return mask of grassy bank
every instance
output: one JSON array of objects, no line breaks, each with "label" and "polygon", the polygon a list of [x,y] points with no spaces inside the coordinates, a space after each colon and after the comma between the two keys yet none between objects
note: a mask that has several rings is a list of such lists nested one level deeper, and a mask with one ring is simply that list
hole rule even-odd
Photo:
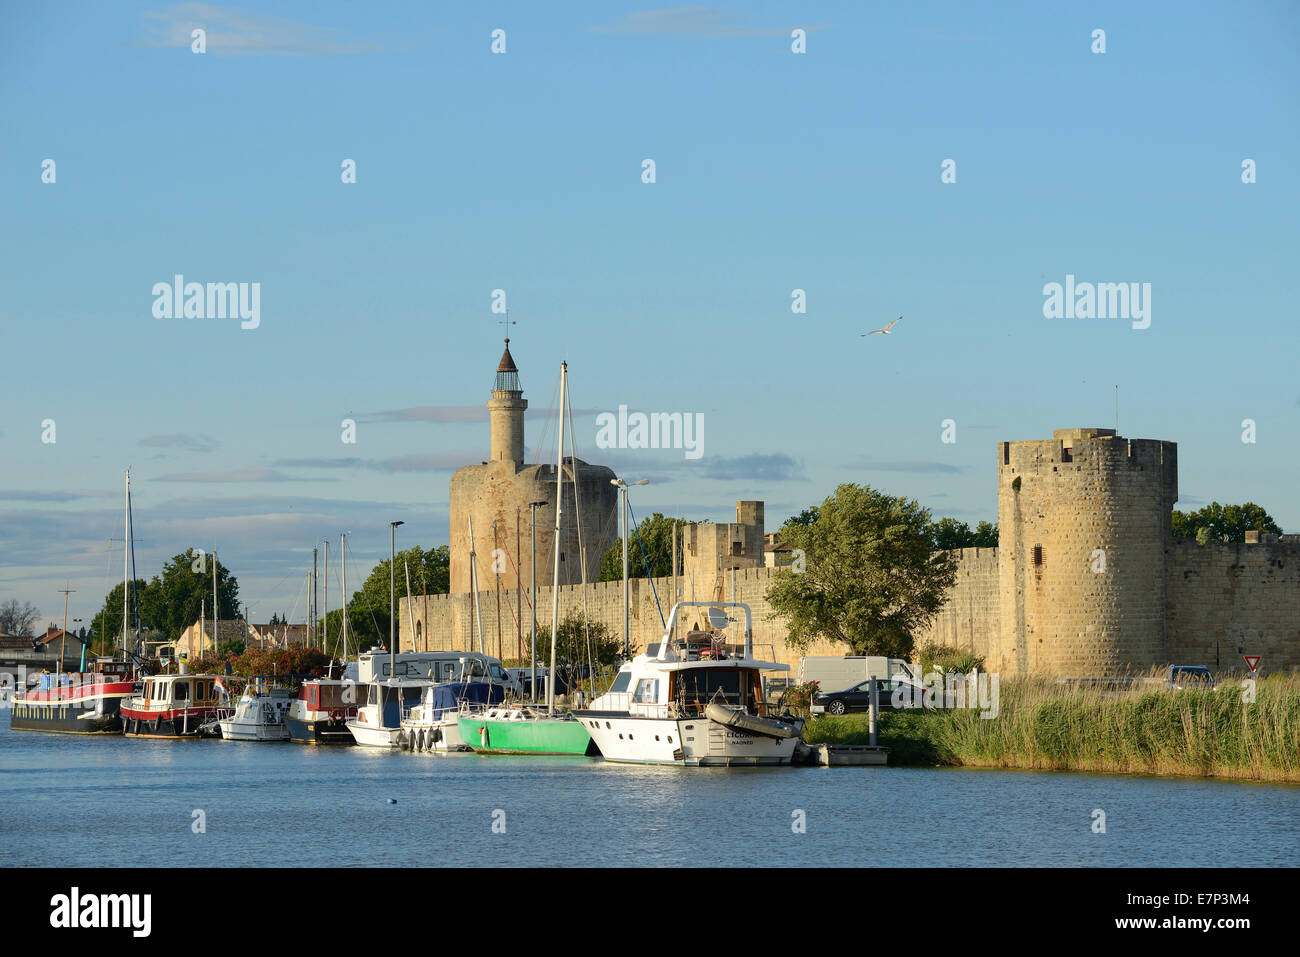
[{"label": "grassy bank", "polygon": [[[1255,702],[1243,701],[1243,689],[1235,684],[1213,691],[1136,690],[1121,692],[1063,686],[1042,678],[1001,681],[998,717],[983,720],[975,710],[884,711],[879,724],[879,743],[892,749],[891,764],[1021,768],[1224,777],[1239,779],[1300,782],[1300,676],[1288,675],[1257,680]],[[869,740],[866,715],[816,717],[804,731],[808,743],[865,744]]]}]

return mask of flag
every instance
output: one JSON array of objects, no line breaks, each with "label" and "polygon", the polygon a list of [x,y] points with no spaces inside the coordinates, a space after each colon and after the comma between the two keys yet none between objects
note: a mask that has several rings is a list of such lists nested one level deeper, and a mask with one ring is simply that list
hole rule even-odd
[{"label": "flag", "polygon": [[229,696],[227,689],[220,677],[218,677],[215,682],[215,687],[222,697],[223,698],[228,698]]}]

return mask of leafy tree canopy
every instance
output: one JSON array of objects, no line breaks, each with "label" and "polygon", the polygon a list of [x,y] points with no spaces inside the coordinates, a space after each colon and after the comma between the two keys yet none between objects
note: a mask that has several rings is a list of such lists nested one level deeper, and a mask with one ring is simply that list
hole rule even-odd
[{"label": "leafy tree canopy", "polygon": [[917,501],[889,495],[866,486],[842,484],[820,506],[809,524],[787,523],[782,530],[787,545],[806,554],[806,569],[778,571],[766,595],[775,613],[788,618],[790,643],[801,650],[819,639],[845,644],[851,653],[908,657],[913,647],[913,635],[930,621],[946,599],[946,592],[956,578],[956,559],[951,553],[932,551],[931,516]]},{"label": "leafy tree canopy", "polygon": [[[212,602],[212,555],[206,555],[200,564],[190,553],[180,553],[166,562],[160,575],[156,575],[148,582],[138,578],[133,584],[131,599],[138,600],[141,625],[160,640],[175,641],[186,628],[197,622],[202,609],[209,620],[213,617]],[[91,637],[101,649],[121,634],[123,610],[123,585],[119,583],[109,592],[101,609],[91,621]],[[218,562],[217,585],[220,619],[231,620],[240,617],[238,581],[225,566]],[[131,610],[130,628],[135,629],[134,606]]]},{"label": "leafy tree canopy", "polygon": [[[385,557],[371,571],[359,591],[354,592],[348,604],[349,651],[387,645],[389,635],[390,561]],[[396,599],[399,603],[407,597],[406,570],[409,566],[411,594],[413,598],[424,593],[422,587],[430,594],[444,594],[450,589],[450,555],[448,546],[444,545],[429,549],[416,546],[396,553],[394,585]],[[333,649],[341,639],[342,611],[336,609],[328,615],[329,641]]]},{"label": "leafy tree canopy", "polygon": [[[629,540],[628,562],[630,578],[646,578],[646,559],[648,559],[651,577],[664,577],[672,574],[672,548],[674,521],[684,526],[698,524],[685,519],[674,519],[657,512],[639,522]],[[597,581],[621,581],[623,576],[622,565],[622,537],[602,557]],[[641,552],[642,546],[645,551],[644,559]]]},{"label": "leafy tree canopy", "polygon": [[[622,635],[615,635],[604,622],[592,621],[586,626],[581,612],[572,611],[560,620],[557,634],[556,653],[557,665],[581,666],[590,662],[599,667],[612,665],[620,659],[622,654]],[[539,666],[547,666],[549,662],[550,627],[539,622],[537,642]],[[635,654],[637,650],[633,648],[630,653]]]},{"label": "leafy tree canopy", "polygon": [[998,547],[998,524],[981,521],[973,531],[967,523],[950,517],[944,517],[930,526],[932,549],[939,550],[972,547]]},{"label": "leafy tree canopy", "polygon": [[1172,530],[1175,537],[1196,539],[1200,544],[1223,541],[1234,543],[1244,543],[1246,530],[1268,531],[1280,534],[1282,530],[1263,508],[1249,501],[1243,505],[1221,505],[1216,501],[1198,510],[1187,513],[1177,510],[1172,511]]}]

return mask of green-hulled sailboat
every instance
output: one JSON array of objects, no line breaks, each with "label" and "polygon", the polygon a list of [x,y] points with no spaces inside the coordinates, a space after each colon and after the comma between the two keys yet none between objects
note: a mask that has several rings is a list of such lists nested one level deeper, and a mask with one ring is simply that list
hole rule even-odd
[{"label": "green-hulled sailboat", "polygon": [[[561,365],[560,411],[557,430],[559,434],[555,512],[555,537],[550,668],[548,677],[546,706],[494,706],[478,714],[460,715],[458,724],[462,739],[477,753],[492,754],[583,755],[599,756],[600,752],[582,722],[570,715],[557,713],[555,709],[556,639],[558,632],[558,586],[560,560],[565,411],[567,407],[567,361]],[[509,352],[507,339],[506,349],[498,369],[494,392],[520,391],[517,371]],[[577,494],[576,469],[575,465],[575,504]],[[477,597],[477,582],[473,585]],[[585,557],[583,561],[585,585]]]}]

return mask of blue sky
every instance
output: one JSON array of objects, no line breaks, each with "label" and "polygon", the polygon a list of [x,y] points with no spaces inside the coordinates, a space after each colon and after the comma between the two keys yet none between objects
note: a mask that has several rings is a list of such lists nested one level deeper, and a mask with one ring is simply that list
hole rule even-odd
[{"label": "blue sky", "polygon": [[[122,469],[132,466],[140,572],[191,546],[217,546],[258,620],[303,608],[311,544],[350,529],[358,579],[387,549],[386,522],[405,518],[400,545],[445,543],[450,470],[487,456],[486,400],[502,339],[491,290],[506,289],[529,414],[528,447],[538,449],[561,358],[570,363],[580,456],[653,483],[633,493],[634,508],[726,521],[739,498],[765,499],[769,528],[847,481],[870,483],[968,521],[996,518],[995,442],[1048,437],[1054,428],[1114,424],[1114,385],[1120,386],[1120,433],[1179,442],[1181,507],[1256,500],[1289,531],[1300,530],[1295,484],[1300,417],[1294,277],[1297,249],[1300,9],[1293,4],[738,4],[670,8],[641,3],[489,4],[277,3],[239,6],[157,3],[8,5],[0,14],[0,303],[5,374],[0,385],[0,589],[58,618],[64,579],[74,582],[72,617],[89,617],[119,577]],[[703,412],[705,456],[595,449],[595,411]],[[1152,283],[1151,327],[1135,331],[1125,319],[1044,319],[1042,286],[1070,274],[1082,281]],[[246,331],[230,319],[155,319],[151,288],[180,272],[188,281],[261,283],[261,326]],[[357,419],[357,444],[340,443],[340,421]],[[208,30],[207,53],[190,52],[192,27]],[[793,28],[807,30],[807,53],[791,53]],[[807,314],[791,313],[792,289],[806,290]],[[892,336],[859,337],[903,314]],[[341,183],[342,160],[356,160],[357,183]],[[506,54],[491,53],[493,29],[506,31]],[[957,443],[940,442],[946,418],[957,421]],[[956,161],[956,183],[939,181],[943,160]],[[56,183],[40,181],[44,159],[56,160]],[[656,161],[656,183],[641,182],[644,158]],[[1256,161],[1257,183],[1240,179],[1245,158]],[[1241,442],[1245,418],[1256,421],[1257,442]],[[43,420],[56,421],[56,442],[41,442]],[[1091,52],[1096,28],[1106,31],[1106,53]]]}]

